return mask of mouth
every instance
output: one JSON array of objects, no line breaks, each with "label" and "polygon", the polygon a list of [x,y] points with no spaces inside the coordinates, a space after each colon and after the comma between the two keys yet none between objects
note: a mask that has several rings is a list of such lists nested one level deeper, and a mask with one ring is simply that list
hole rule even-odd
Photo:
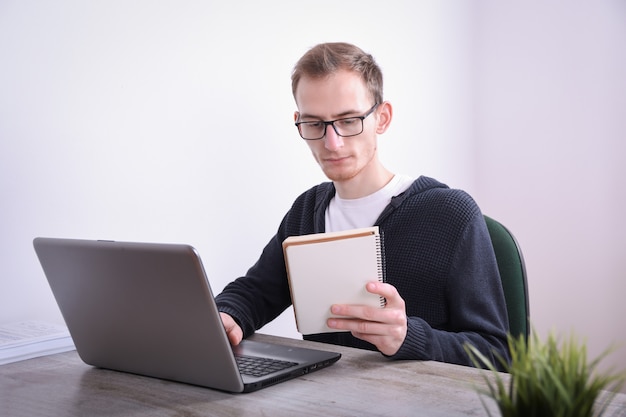
[{"label": "mouth", "polygon": [[325,163],[334,164],[340,163],[345,161],[349,159],[349,157],[347,156],[332,156],[328,157],[322,159]]}]

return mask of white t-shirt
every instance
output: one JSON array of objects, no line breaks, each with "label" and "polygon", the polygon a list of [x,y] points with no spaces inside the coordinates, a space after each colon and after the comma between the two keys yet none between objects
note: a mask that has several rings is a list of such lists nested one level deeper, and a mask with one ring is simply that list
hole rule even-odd
[{"label": "white t-shirt", "polygon": [[376,221],[384,209],[390,202],[393,197],[398,195],[407,190],[414,180],[410,177],[406,175],[395,175],[390,182],[381,189],[374,193],[364,197],[356,199],[343,199],[335,195],[327,208],[325,215],[326,232],[332,232],[373,226]]}]

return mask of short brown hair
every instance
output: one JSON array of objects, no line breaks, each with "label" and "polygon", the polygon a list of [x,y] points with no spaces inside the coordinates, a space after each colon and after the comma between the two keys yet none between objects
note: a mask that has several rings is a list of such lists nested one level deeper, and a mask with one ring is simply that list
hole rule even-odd
[{"label": "short brown hair", "polygon": [[353,71],[361,75],[371,95],[376,103],[382,103],[383,99],[383,79],[382,72],[372,56],[366,53],[356,46],[348,43],[338,42],[336,43],[324,43],[316,45],[304,54],[296,64],[292,73],[292,92],[295,97],[297,87],[300,80],[303,76],[314,78],[322,78],[341,70],[348,70]]}]

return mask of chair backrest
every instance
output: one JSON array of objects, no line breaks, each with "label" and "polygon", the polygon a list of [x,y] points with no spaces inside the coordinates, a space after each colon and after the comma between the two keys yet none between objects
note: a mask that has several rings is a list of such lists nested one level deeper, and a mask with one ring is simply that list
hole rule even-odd
[{"label": "chair backrest", "polygon": [[485,215],[485,219],[492,242],[501,278],[508,312],[510,332],[513,337],[518,337],[522,333],[527,340],[530,332],[529,305],[527,279],[524,259],[519,244],[511,232],[499,222]]}]

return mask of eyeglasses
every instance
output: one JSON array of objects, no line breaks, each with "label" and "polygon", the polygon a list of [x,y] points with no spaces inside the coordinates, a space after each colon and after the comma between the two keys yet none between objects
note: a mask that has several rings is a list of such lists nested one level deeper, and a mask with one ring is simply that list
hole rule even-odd
[{"label": "eyeglasses", "polygon": [[375,111],[379,103],[375,103],[363,116],[359,116],[339,119],[328,121],[318,120],[320,121],[312,121],[296,122],[295,125],[298,129],[300,136],[306,140],[317,140],[322,139],[325,135],[328,124],[332,126],[338,136],[347,137],[359,135],[363,132],[363,120]]}]

